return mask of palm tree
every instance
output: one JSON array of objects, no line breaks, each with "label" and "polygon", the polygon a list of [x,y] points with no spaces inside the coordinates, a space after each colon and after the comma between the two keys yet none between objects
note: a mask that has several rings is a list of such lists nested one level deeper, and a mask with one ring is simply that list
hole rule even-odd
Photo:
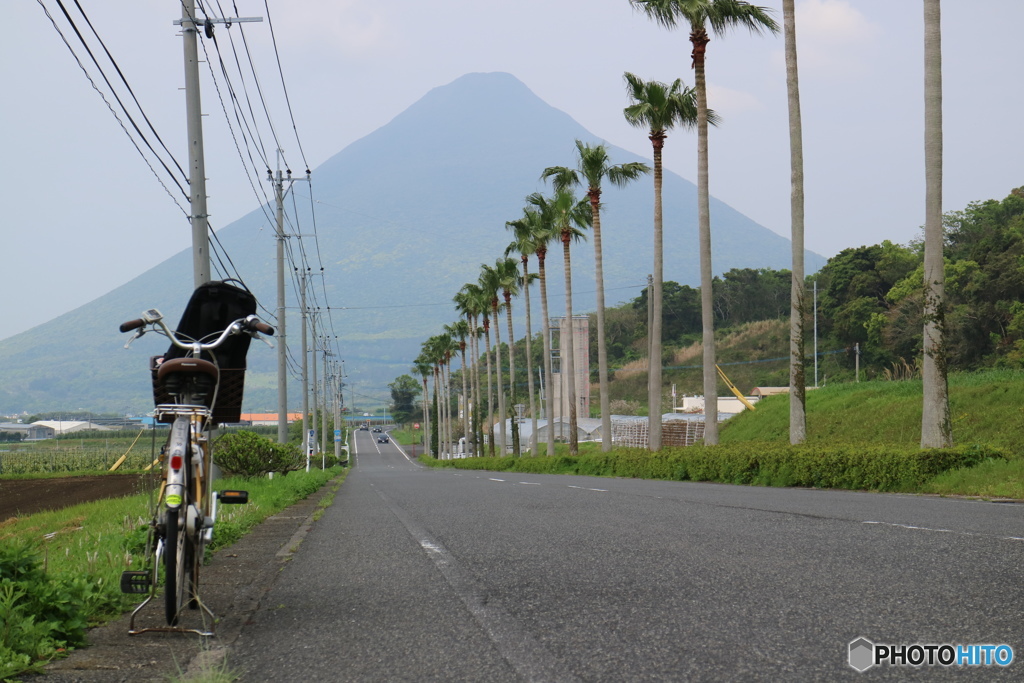
[{"label": "palm tree", "polygon": [[630,0],[633,5],[665,27],[674,28],[680,19],[686,21],[691,29],[689,37],[692,46],[692,66],[694,70],[697,108],[698,156],[698,217],[700,257],[703,340],[703,379],[705,399],[705,445],[718,444],[717,405],[717,372],[715,366],[715,350],[713,314],[710,215],[708,181],[708,127],[711,123],[707,100],[705,68],[705,51],[710,39],[707,29],[720,36],[732,27],[743,26],[751,32],[759,34],[766,30],[777,34],[778,24],[770,17],[771,9],[756,6],[742,0]]},{"label": "palm tree", "polygon": [[589,226],[591,219],[590,209],[588,199],[577,200],[570,190],[556,190],[554,195],[549,199],[535,193],[528,198],[543,214],[547,213],[551,219],[551,223],[558,231],[563,247],[566,307],[566,328],[568,332],[568,339],[559,339],[564,362],[561,374],[566,383],[569,418],[569,450],[571,455],[578,454],[578,415],[574,353],[575,345],[573,321],[570,242],[580,240],[584,236],[581,229]]},{"label": "palm tree", "polygon": [[543,172],[542,178],[553,178],[553,185],[556,190],[573,188],[581,183],[581,176],[586,185],[591,208],[595,258],[595,275],[597,298],[597,329],[600,399],[602,422],[602,451],[611,451],[612,444],[609,388],[605,331],[605,311],[600,203],[602,181],[606,178],[614,185],[622,187],[646,173],[650,173],[650,168],[642,162],[631,162],[611,166],[606,147],[602,144],[592,146],[577,139],[577,170],[564,167],[549,167]]},{"label": "palm tree", "polygon": [[527,197],[527,201],[531,206],[524,209],[524,215],[532,231],[537,259],[542,311],[542,340],[544,381],[547,388],[544,401],[544,413],[547,424],[546,452],[547,456],[554,456],[554,432],[552,390],[552,370],[550,340],[550,322],[546,283],[546,259],[548,243],[557,237],[559,233],[555,226],[552,214],[541,209],[544,200],[541,195],[535,194]]},{"label": "palm tree", "polygon": [[925,142],[926,198],[924,274],[924,349],[922,369],[923,401],[921,448],[944,448],[952,446],[952,432],[948,396],[948,383],[944,337],[945,314],[942,206],[942,115],[940,0],[924,0],[925,48]]},{"label": "palm tree", "polygon": [[536,237],[540,224],[540,215],[535,211],[524,209],[522,218],[506,223],[506,227],[512,229],[514,238],[504,252],[506,256],[512,253],[519,253],[523,268],[523,282],[525,293],[526,337],[526,357],[531,424],[530,453],[537,456],[537,421],[532,362],[532,339],[531,306],[529,286],[537,276],[529,273],[528,266],[529,256],[537,253]]},{"label": "palm tree", "polygon": [[470,355],[473,360],[471,366],[470,389],[472,397],[471,408],[467,414],[471,418],[472,452],[476,455],[480,454],[479,446],[481,442],[478,437],[480,419],[478,413],[481,403],[479,376],[479,354],[477,342],[481,330],[477,325],[477,319],[480,314],[482,306],[479,287],[473,283],[467,283],[453,298],[457,310],[467,322],[469,335]]},{"label": "palm tree", "polygon": [[[503,371],[501,355],[499,312],[500,306],[499,295],[501,287],[501,281],[499,273],[492,267],[482,263],[479,284],[490,300],[491,308],[491,318],[494,322],[495,347],[495,377],[498,411],[498,435],[497,440],[499,456],[504,456],[506,443],[505,436],[504,422],[506,414],[503,384]],[[490,432],[493,438],[493,425]],[[487,323],[485,318],[485,328]]]},{"label": "palm tree", "polygon": [[[435,336],[427,339],[422,346],[422,355],[429,364],[434,381],[434,399],[438,405],[435,417],[437,421],[437,451],[434,458],[443,459],[444,450],[443,437],[443,404],[441,399],[439,370],[441,354],[439,338]],[[431,432],[431,444],[434,436]]]},{"label": "palm tree", "polygon": [[802,444],[806,438],[806,380],[804,364],[805,335],[804,330],[805,309],[804,256],[804,192],[801,113],[800,108],[794,0],[783,0],[783,15],[790,136],[791,170],[792,278],[791,291],[790,368],[790,441],[792,445]]},{"label": "palm tree", "polygon": [[430,454],[431,439],[428,382],[428,378],[432,373],[432,364],[428,359],[425,348],[413,362],[414,366],[412,370],[422,377],[423,387],[423,410],[425,430],[424,429],[425,439],[425,450]]},{"label": "palm tree", "polygon": [[[510,370],[509,391],[510,403],[513,412],[516,404],[515,382],[514,333],[511,300],[512,296],[518,296],[521,279],[518,267],[518,263],[515,259],[504,257],[496,260],[494,268],[504,300],[508,332],[508,357]],[[513,441],[513,455],[520,456],[518,432],[513,419],[511,432]],[[502,421],[502,431],[504,428],[504,415]]]},{"label": "palm tree", "polygon": [[[653,151],[654,173],[654,245],[653,286],[649,303],[651,311],[649,366],[649,447],[653,452],[661,449],[662,355],[663,226],[662,195],[663,174],[662,152],[668,131],[677,125],[692,129],[696,123],[697,113],[694,89],[683,86],[681,79],[677,79],[670,85],[655,81],[644,81],[628,71],[624,77],[632,104],[624,110],[625,119],[632,125],[648,129]],[[711,120],[715,125],[718,121],[718,116],[711,111]]]},{"label": "palm tree", "polygon": [[462,422],[463,432],[462,436],[464,447],[463,456],[470,443],[469,432],[469,418],[470,398],[468,392],[466,362],[466,354],[467,338],[470,332],[469,323],[463,318],[443,328],[451,337],[458,340],[457,346],[461,359],[461,371],[463,406],[464,408]]}]

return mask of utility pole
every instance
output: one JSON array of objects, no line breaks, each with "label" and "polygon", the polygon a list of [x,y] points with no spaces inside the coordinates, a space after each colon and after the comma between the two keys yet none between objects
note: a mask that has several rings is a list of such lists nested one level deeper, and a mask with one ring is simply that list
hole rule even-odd
[{"label": "utility pole", "polygon": [[302,325],[301,337],[302,353],[302,442],[306,457],[306,471],[309,472],[309,439],[307,429],[308,412],[309,408],[308,401],[309,392],[308,387],[307,317],[306,298],[306,272],[300,272],[300,302]]},{"label": "utility pole", "polygon": [[319,404],[318,396],[317,359],[317,335],[316,330],[318,313],[314,313],[310,318],[311,334],[313,342],[313,348],[311,349],[312,365],[312,398],[313,408],[311,418],[310,451],[319,445],[316,437],[318,408]]},{"label": "utility pole", "polygon": [[[268,168],[268,179],[274,186],[276,205],[276,229],[277,291],[277,329],[276,334],[278,341],[277,349],[278,401],[278,442],[284,444],[288,441],[287,380],[286,315],[284,257],[284,245],[286,237],[284,230],[284,199],[294,182],[301,180],[310,181],[310,174],[308,170],[305,178],[293,178],[290,168],[286,171],[287,177],[283,175],[281,168],[283,150],[279,148],[277,152],[277,161],[278,169],[275,176]],[[287,181],[288,187],[284,188]]]},{"label": "utility pole", "polygon": [[183,37],[185,68],[185,92],[189,157],[190,216],[192,233],[194,278],[195,288],[211,280],[210,273],[207,200],[201,112],[198,49],[198,25],[195,19],[195,0],[181,0],[182,16],[180,23]]},{"label": "utility pole", "polygon": [[327,413],[329,404],[328,400],[329,396],[329,384],[331,376],[328,370],[328,356],[333,355],[328,351],[326,335],[323,340],[323,360],[324,376],[322,384],[323,394],[323,399],[321,415],[321,449],[323,454],[326,454],[327,448]]},{"label": "utility pole", "polygon": [[197,287],[211,280],[209,254],[208,217],[200,89],[198,47],[200,24],[204,29],[208,37],[212,36],[214,23],[261,22],[263,18],[230,18],[222,19],[206,18],[201,24],[196,19],[195,0],[180,0],[182,11],[181,19],[173,22],[180,25],[183,37],[184,57],[185,94],[189,159],[190,216],[193,247],[194,287]]}]

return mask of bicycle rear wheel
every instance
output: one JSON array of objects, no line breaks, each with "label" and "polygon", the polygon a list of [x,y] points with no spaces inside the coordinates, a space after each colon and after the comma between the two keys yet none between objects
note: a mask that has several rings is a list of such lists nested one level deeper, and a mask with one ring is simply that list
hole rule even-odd
[{"label": "bicycle rear wheel", "polygon": [[165,546],[164,557],[165,579],[165,614],[168,625],[172,626],[176,625],[183,605],[191,599],[194,589],[194,544],[188,533],[185,521],[185,505],[177,510],[168,510],[165,528]]}]

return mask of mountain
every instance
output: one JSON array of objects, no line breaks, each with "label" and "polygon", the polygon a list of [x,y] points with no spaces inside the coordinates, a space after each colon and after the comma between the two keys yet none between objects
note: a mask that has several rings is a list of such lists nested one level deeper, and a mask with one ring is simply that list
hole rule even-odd
[{"label": "mountain", "polygon": [[[451,298],[464,283],[477,280],[481,263],[494,263],[511,239],[504,222],[520,217],[526,195],[545,189],[538,179],[545,166],[574,164],[574,139],[602,142],[564,113],[544,103],[516,78],[506,73],[473,73],[431,91],[390,122],[344,149],[312,172],[311,189],[298,182],[294,188],[297,212],[290,226],[289,251],[297,257],[303,252],[328,301],[310,300],[336,337],[354,395],[345,399],[356,406],[387,401],[386,383],[408,371],[422,341],[455,319]],[[146,369],[147,356],[163,352],[167,342],[149,334],[124,352],[117,324],[155,306],[176,322],[192,285],[191,253],[184,251],[113,291],[54,320],[0,342],[0,412],[68,408],[138,413],[152,408]],[[649,179],[623,189],[607,188],[603,195],[604,268],[608,304],[635,298],[651,269],[652,191]],[[718,274],[735,267],[789,268],[791,242],[712,198],[713,264]],[[263,308],[260,314],[271,322],[276,306],[273,211],[263,206],[217,232],[218,239]],[[696,186],[668,171],[664,180],[665,278],[693,286],[699,284]],[[245,410],[276,411],[276,353],[257,343],[250,348]],[[582,242],[573,250],[574,308],[581,313],[593,309],[593,246]],[[552,315],[564,310],[560,249],[549,256],[549,300]],[[288,343],[293,361],[298,357],[298,303],[292,286],[288,316]],[[619,148],[609,147],[612,162],[649,161]],[[807,272],[815,272],[826,259],[808,251]],[[290,394],[297,396],[298,381],[289,379]],[[523,303],[513,302],[521,321]]]}]

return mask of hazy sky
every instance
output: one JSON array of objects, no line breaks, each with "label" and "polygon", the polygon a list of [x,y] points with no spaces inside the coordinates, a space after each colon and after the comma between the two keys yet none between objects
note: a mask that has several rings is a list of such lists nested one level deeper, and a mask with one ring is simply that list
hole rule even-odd
[{"label": "hazy sky", "polygon": [[[686,30],[665,31],[632,9],[628,0],[517,0],[513,2],[390,0],[270,0],[270,11],[296,126],[306,160],[313,169],[352,142],[383,125],[430,90],[471,71],[506,71],[606,141],[649,157],[647,136],[623,122],[624,70],[648,79],[693,81]],[[96,298],[191,244],[189,225],[81,71],[44,12],[46,7],[84,58],[55,0],[4,2],[7,36],[0,44],[0,61],[6,92],[1,110],[4,158],[0,187],[3,198],[0,339],[25,330]],[[829,257],[845,248],[891,240],[903,244],[919,236],[924,218],[922,0],[796,0],[805,155],[807,248]],[[1021,66],[1024,62],[1024,3],[1019,0],[943,2],[945,175],[944,210],[960,209],[971,201],[1005,197],[1013,187],[1024,185]],[[790,230],[788,132],[782,38],[737,32],[711,40],[707,65],[711,105],[724,119],[710,139],[711,193],[771,230],[787,236]],[[186,165],[182,40],[173,21],[181,15],[179,3],[130,0],[79,0],[160,136],[182,165]],[[202,65],[209,204],[212,226],[220,229],[259,205],[252,185],[266,182],[245,174],[208,70]],[[305,171],[283,95],[267,23],[245,25],[245,33],[276,130],[293,172]],[[692,133],[672,132],[665,147],[665,166],[694,181],[697,154]],[[267,16],[263,1],[235,0],[239,16]],[[229,31],[242,51],[238,26],[216,30],[223,52],[230,54]],[[781,0],[761,0],[774,10],[781,26]],[[570,164],[573,141],[567,141],[565,158],[550,163]]]}]

